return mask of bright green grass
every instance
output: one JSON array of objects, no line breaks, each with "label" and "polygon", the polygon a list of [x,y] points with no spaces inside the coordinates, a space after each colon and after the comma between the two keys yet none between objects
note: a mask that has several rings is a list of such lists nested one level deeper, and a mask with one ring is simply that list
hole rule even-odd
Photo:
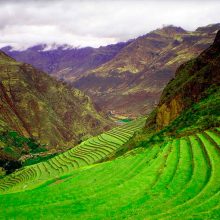
[{"label": "bright green grass", "polygon": [[76,169],[80,167],[86,166],[100,162],[109,158],[113,154],[119,150],[133,135],[137,131],[141,129],[144,125],[145,119],[141,117],[141,119],[128,123],[122,126],[117,127],[107,132],[95,137],[89,139],[83,142],[79,145],[66,152],[41,163],[29,166],[5,178],[0,181],[0,189],[9,191],[13,192],[30,189],[42,184],[46,181],[50,179],[57,178],[62,175],[66,175]]},{"label": "bright green grass", "polygon": [[[100,156],[96,155],[88,157],[87,153],[79,150],[79,154],[86,160],[81,161],[74,157],[78,149],[74,150],[73,157],[69,157],[65,158],[65,154],[60,155],[60,160],[48,160],[52,163],[41,163],[29,167],[32,169],[20,171],[24,175],[11,175],[11,178],[7,178],[8,184],[14,186],[7,189],[3,188],[3,193],[0,197],[0,219],[120,219],[175,219],[179,220],[192,219],[220,219],[220,137],[218,129],[212,129],[204,132],[174,140],[161,145],[155,145],[140,151],[134,150],[115,160],[97,164],[82,166],[89,160],[95,160],[107,151],[100,151]],[[105,141],[117,144],[119,144],[111,139]],[[95,146],[95,143],[91,142],[88,148]],[[79,169],[75,169],[76,164],[72,162],[77,161]],[[37,182],[39,178],[45,181],[39,181],[41,185]],[[102,146],[97,144],[97,148]],[[87,154],[87,158],[82,156]]]}]

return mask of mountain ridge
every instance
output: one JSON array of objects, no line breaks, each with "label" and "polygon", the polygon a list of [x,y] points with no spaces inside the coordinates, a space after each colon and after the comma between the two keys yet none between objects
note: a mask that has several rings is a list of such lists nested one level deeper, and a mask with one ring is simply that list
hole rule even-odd
[{"label": "mountain ridge", "polygon": [[[159,97],[163,89],[168,82],[174,75],[176,68],[182,63],[198,55],[203,50],[207,48],[212,42],[215,36],[216,28],[220,28],[220,24],[217,24],[213,33],[186,32],[182,29],[176,31],[176,27],[170,26],[160,29],[151,32],[138,38],[123,49],[111,60],[73,82],[73,85],[85,91],[100,105],[107,110],[110,109],[116,109],[121,112],[126,111],[144,114],[149,113],[153,108],[155,104],[159,101]],[[135,100],[132,106],[130,104],[130,100]],[[169,32],[174,30],[175,30],[173,34]],[[143,109],[143,102],[145,106]]]},{"label": "mountain ridge", "polygon": [[104,46],[97,48],[88,47],[80,48],[75,48],[68,45],[52,45],[51,47],[46,44],[35,45],[24,50],[15,50],[9,45],[0,49],[5,52],[19,61],[31,64],[37,68],[48,73],[53,76],[57,77],[59,79],[64,79],[70,75],[70,77],[76,75],[76,76],[85,71],[89,68],[94,68],[99,65],[106,62],[117,54],[118,50],[119,50],[130,43],[130,41],[126,42],[118,42],[120,43]]},{"label": "mountain ridge", "polygon": [[[101,109],[106,112],[114,111],[120,114],[135,116],[142,115],[150,112],[158,102],[161,93],[163,89],[168,82],[174,75],[176,69],[179,65],[196,56],[210,45],[215,37],[216,31],[220,28],[220,24],[214,24],[198,28],[194,31],[186,31],[180,27],[176,27],[171,25],[160,28],[127,42],[101,47],[96,49],[88,48],[73,49],[54,53],[53,51],[43,51],[44,59],[40,58],[39,53],[35,51],[31,56],[29,51],[18,52],[13,52],[12,55],[21,59],[35,63],[41,63],[41,66],[37,65],[41,69],[43,68],[53,76],[67,82],[88,94]],[[66,58],[69,62],[65,62],[61,59],[52,59],[54,56]],[[51,53],[51,57],[47,54]],[[131,101],[134,104],[130,105]],[[75,55],[70,54],[75,53]]]}]

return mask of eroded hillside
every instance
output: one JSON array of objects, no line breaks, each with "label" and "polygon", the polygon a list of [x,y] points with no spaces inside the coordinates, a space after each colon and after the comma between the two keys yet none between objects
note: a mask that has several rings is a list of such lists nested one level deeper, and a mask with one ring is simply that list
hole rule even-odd
[{"label": "eroded hillside", "polygon": [[17,62],[2,52],[0,54],[0,96],[1,100],[0,117],[3,122],[7,125],[9,129],[14,130],[26,137],[32,137],[47,145],[50,148],[66,146],[73,144],[80,140],[83,136],[95,134],[101,131],[108,126],[108,121],[97,112],[92,103],[89,97],[82,92],[56,80],[27,64]]}]

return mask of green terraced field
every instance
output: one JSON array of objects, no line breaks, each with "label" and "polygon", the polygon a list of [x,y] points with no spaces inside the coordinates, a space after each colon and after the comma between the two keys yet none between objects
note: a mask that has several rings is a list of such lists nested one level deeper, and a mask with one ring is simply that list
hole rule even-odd
[{"label": "green terraced field", "polygon": [[50,179],[59,178],[59,176],[66,175],[71,172],[75,169],[104,161],[121,149],[122,145],[124,144],[133,136],[134,132],[141,130],[143,127],[145,122],[145,118],[141,118],[137,120],[115,128],[98,136],[89,139],[83,142],[79,145],[75,147],[70,150],[44,162],[26,167],[13,174],[7,177],[0,181],[0,191],[14,192],[27,189],[34,188],[37,186]]},{"label": "green terraced field", "polygon": [[[83,165],[98,161],[102,155],[111,153],[114,149],[114,143],[119,145],[124,141],[116,138],[118,133],[122,140],[125,136],[121,133],[128,134],[128,130],[136,127],[131,124],[126,133],[124,127],[117,128],[100,136],[88,140],[80,146],[47,162],[32,166],[32,169],[20,171],[23,175],[14,175],[1,183],[2,193],[0,197],[0,219],[136,219],[174,219],[178,220],[183,219],[203,220],[208,219],[220,219],[220,130],[217,128],[171,141],[162,145],[157,145],[144,149],[136,149],[115,160],[87,166]],[[44,178],[48,175],[57,176],[47,180],[43,185],[37,187],[36,179]],[[86,153],[97,143],[97,147],[92,154]],[[98,145],[101,141],[106,144],[100,152]],[[74,169],[74,166],[84,166],[78,169]],[[8,190],[3,186],[8,183]],[[32,188],[21,192],[17,191]],[[14,188],[9,187],[14,184]]]}]

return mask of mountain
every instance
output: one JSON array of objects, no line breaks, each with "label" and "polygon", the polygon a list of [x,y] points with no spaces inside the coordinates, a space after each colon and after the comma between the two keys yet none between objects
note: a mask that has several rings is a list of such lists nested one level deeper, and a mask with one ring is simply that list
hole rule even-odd
[{"label": "mountain", "polygon": [[[175,77],[168,83],[163,92],[157,107],[147,119],[144,130],[141,129],[146,118],[138,119],[86,140],[74,148],[45,161],[19,170],[0,179],[0,211],[0,219],[11,219],[15,217],[19,219],[100,219],[155,219],[183,220],[187,219],[208,220],[220,220],[220,153],[219,149],[220,143],[220,30],[216,36],[214,43],[197,57],[181,65],[176,72]],[[129,140],[131,148],[136,148],[122,155],[117,153],[126,148]],[[120,156],[115,160],[115,155]]]},{"label": "mountain", "polygon": [[220,126],[220,31],[218,31],[213,44],[205,50],[197,57],[181,65],[177,70],[173,79],[166,86],[163,91],[157,106],[151,113],[147,119],[143,133],[137,135],[128,145],[135,146],[145,144],[149,144],[167,141],[173,138],[191,134]]},{"label": "mountain", "polygon": [[[163,92],[158,105],[156,112],[156,121],[157,129],[161,129],[168,125],[180,115],[185,110],[198,103],[202,100],[209,100],[209,96],[213,97],[210,104],[210,102],[207,103],[203,102],[203,106],[199,110],[208,115],[201,115],[200,116],[200,123],[207,121],[211,128],[213,123],[217,123],[219,121],[220,107],[219,103],[220,73],[220,30],[217,34],[213,44],[209,48],[203,52],[196,58],[189,61],[180,66],[176,72],[175,78],[168,83]],[[191,123],[196,124],[195,119],[193,119]],[[195,117],[195,111],[192,117],[196,118]],[[201,120],[201,116],[206,118]],[[216,115],[216,118],[213,116]]]},{"label": "mountain", "polygon": [[123,47],[127,46],[131,41],[123,43],[123,42],[116,44],[104,46],[97,48],[88,47],[82,48],[73,48],[68,45],[55,45],[49,46],[45,44],[38,45],[28,48],[24,50],[15,50],[10,46],[5,47],[0,49],[18,61],[30,64],[41,70],[50,74],[60,79],[72,80],[77,76],[86,71],[94,68],[112,59]]},{"label": "mountain", "polygon": [[159,29],[158,29],[136,39],[127,46],[122,49],[113,59],[95,69],[88,72],[74,81],[73,85],[89,94],[93,98],[96,103],[106,110],[115,110],[120,112],[140,114],[145,114],[150,112],[158,101],[161,93],[163,89],[169,81],[174,75],[176,69],[179,65],[196,56],[211,44],[215,36],[217,30],[220,29],[220,24],[218,24],[200,28],[192,32],[186,31],[179,27],[169,26]]},{"label": "mountain", "polygon": [[36,67],[49,73],[53,76],[66,81],[75,87],[80,89],[90,96],[99,107],[106,112],[113,112],[130,116],[135,116],[147,114],[155,107],[164,88],[171,78],[173,78],[177,67],[188,60],[197,56],[213,42],[216,32],[220,28],[220,24],[214,24],[203,27],[199,27],[194,31],[187,31],[181,28],[170,25],[153,31],[147,34],[127,42],[98,48],[71,48],[65,45],[50,49],[45,45],[38,45],[23,51],[17,51],[9,47],[2,48],[6,53],[20,61],[32,64]]},{"label": "mountain", "polygon": [[1,125],[4,124],[4,130],[8,130],[17,131],[20,135],[38,140],[39,144],[45,144],[48,149],[61,149],[68,146],[73,146],[80,140],[87,136],[96,134],[108,127],[109,121],[97,112],[89,97],[77,89],[70,87],[66,83],[60,82],[28,64],[20,63],[8,56],[4,52],[0,52],[0,96],[1,100],[0,117]]}]

